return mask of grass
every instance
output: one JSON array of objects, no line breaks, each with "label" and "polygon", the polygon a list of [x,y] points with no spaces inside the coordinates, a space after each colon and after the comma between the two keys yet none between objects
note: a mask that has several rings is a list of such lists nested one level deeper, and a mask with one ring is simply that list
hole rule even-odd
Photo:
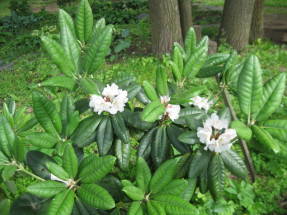
[{"label": "grass", "polygon": [[10,14],[9,4],[10,0],[1,0],[0,3],[0,18],[5,16],[9,16]]}]

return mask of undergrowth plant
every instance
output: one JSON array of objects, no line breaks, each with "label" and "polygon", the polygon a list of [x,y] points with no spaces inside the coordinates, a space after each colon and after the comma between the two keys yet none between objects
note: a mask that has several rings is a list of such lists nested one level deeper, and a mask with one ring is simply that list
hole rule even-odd
[{"label": "undergrowth plant", "polygon": [[[101,77],[105,72],[102,66],[109,51],[112,39],[113,27],[105,24],[105,20],[101,19],[95,22],[88,0],[81,0],[75,21],[64,11],[60,9],[59,16],[60,36],[55,38],[42,37],[42,43],[52,61],[57,67],[58,74],[34,86],[32,97],[33,112],[28,114],[26,108],[17,108],[13,101],[4,103],[0,121],[0,160],[1,180],[7,197],[12,193],[18,178],[29,177],[31,180],[25,191],[12,204],[8,197],[0,203],[1,214],[17,214],[25,208],[21,214],[76,215],[84,214],[139,215],[178,215],[199,214],[202,210],[192,195],[199,189],[202,196],[210,191],[214,201],[220,205],[224,202],[225,180],[248,180],[247,160],[241,158],[241,153],[234,149],[240,140],[245,140],[255,154],[259,148],[264,153],[274,152],[286,159],[286,120],[274,120],[272,116],[281,103],[285,88],[285,74],[279,74],[266,83],[262,81],[262,72],[258,59],[254,56],[249,56],[242,62],[238,61],[236,53],[208,55],[208,37],[197,42],[194,30],[190,28],[183,46],[175,44],[172,54],[165,63],[158,66],[154,82],[144,81],[140,83],[136,77],[122,77],[107,83]],[[203,86],[195,86],[201,79],[216,77],[219,90],[224,93],[229,92],[232,96],[222,101],[203,97],[207,89]],[[234,105],[240,106],[235,110]]]}]

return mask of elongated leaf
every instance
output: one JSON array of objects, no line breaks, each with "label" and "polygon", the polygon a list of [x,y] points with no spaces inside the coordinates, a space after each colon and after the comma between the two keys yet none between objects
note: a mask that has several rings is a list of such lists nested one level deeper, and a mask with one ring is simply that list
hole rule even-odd
[{"label": "elongated leaf", "polygon": [[229,171],[235,175],[244,179],[247,177],[247,170],[243,160],[241,159],[237,153],[231,150],[229,150],[221,153],[220,155],[225,165]]},{"label": "elongated leaf", "polygon": [[204,171],[200,173],[199,178],[199,189],[202,194],[205,194],[208,190],[208,172],[206,168]]},{"label": "elongated leaf", "polygon": [[162,189],[158,194],[168,194],[178,196],[182,195],[183,193],[186,189],[188,185],[188,182],[186,180],[182,179],[176,179],[174,180],[173,180]]},{"label": "elongated leaf", "polygon": [[235,120],[234,122],[233,120],[230,126],[231,128],[235,129],[238,136],[240,138],[244,140],[249,141],[252,137],[252,130],[248,127],[242,122],[239,120]]},{"label": "elongated leaf", "polygon": [[181,52],[178,47],[174,47],[172,59],[174,61],[169,63],[171,63],[173,75],[176,81],[180,81],[182,79],[183,67],[183,56]]},{"label": "elongated leaf", "polygon": [[265,120],[280,106],[283,95],[285,90],[286,76],[284,73],[280,73],[280,74],[276,76],[267,82],[264,86],[263,90],[262,105],[260,110],[257,116],[256,115],[256,120],[259,121]]},{"label": "elongated leaf", "polygon": [[74,198],[75,196],[74,191],[70,190],[66,190],[66,191],[60,193],[55,196],[51,201],[50,205],[48,209],[47,215],[69,215],[72,213],[74,202]]},{"label": "elongated leaf", "polygon": [[154,140],[157,129],[158,128],[152,128],[140,141],[140,143],[138,149],[138,157],[144,157],[142,158],[146,159],[150,156],[151,150],[151,144]]},{"label": "elongated leaf", "polygon": [[96,136],[96,132],[95,132],[100,123],[102,119],[99,116],[95,115],[90,117],[89,117],[82,120],[74,132],[71,137],[73,143],[79,146],[79,147],[83,147],[89,144],[94,141]]},{"label": "elongated leaf", "polygon": [[69,90],[72,90],[74,87],[76,83],[74,79],[69,77],[63,76],[54,76],[56,77],[52,77],[37,85],[45,87],[58,87],[65,88]]},{"label": "elongated leaf", "polygon": [[64,28],[64,24],[65,26],[66,24],[72,33],[74,37],[76,35],[75,33],[75,29],[74,22],[72,18],[67,12],[62,9],[59,9],[59,21],[58,19],[59,23],[60,29]]},{"label": "elongated leaf", "polygon": [[191,27],[188,31],[186,35],[185,36],[184,46],[187,58],[189,58],[194,52],[196,48],[196,34],[194,28]]},{"label": "elongated leaf", "polygon": [[75,178],[77,174],[78,170],[78,159],[76,154],[71,144],[67,144],[65,148],[65,150],[63,156],[63,167],[67,172],[71,178]]},{"label": "elongated leaf", "polygon": [[53,197],[54,196],[61,192],[65,191],[67,189],[65,184],[60,182],[52,181],[43,181],[45,182],[41,182],[34,184],[33,184],[27,187],[27,191],[30,193],[40,197],[47,198]]},{"label": "elongated leaf", "polygon": [[[79,177],[82,183],[93,183],[99,181],[110,172],[113,168],[116,158],[112,156],[98,157],[93,156],[92,158],[88,157],[86,159],[90,160],[86,165],[82,165],[81,163],[79,170]],[[82,161],[85,162],[85,160]]]},{"label": "elongated leaf", "polygon": [[194,144],[199,142],[197,135],[198,134],[194,131],[187,131],[182,133],[178,136],[178,140],[182,142],[182,143],[189,144]]},{"label": "elongated leaf", "polygon": [[144,215],[144,214],[143,210],[141,206],[141,202],[139,201],[134,201],[130,206],[128,211],[128,215]]},{"label": "elongated leaf", "polygon": [[187,187],[182,194],[181,197],[185,200],[189,202],[191,199],[194,193],[196,188],[197,180],[198,179],[194,178],[192,179],[188,179],[188,185]]},{"label": "elongated leaf", "polygon": [[98,185],[94,184],[82,184],[78,190],[77,189],[77,194],[82,201],[87,204],[100,209],[106,210],[111,209],[115,207],[115,203],[112,197],[105,189]]},{"label": "elongated leaf", "polygon": [[183,129],[180,128],[176,126],[172,125],[168,127],[167,128],[167,135],[170,142],[176,150],[183,154],[186,153],[190,152],[190,149],[188,145],[184,144],[183,143],[179,141],[179,136],[183,133]]},{"label": "elongated leaf", "polygon": [[129,169],[129,165],[131,153],[131,146],[128,142],[128,144],[122,143],[122,141],[118,140],[116,142],[115,152],[116,151],[117,162],[121,170],[126,171],[130,170]]},{"label": "elongated leaf", "polygon": [[149,186],[150,189],[149,190],[153,193],[157,193],[159,192],[166,186],[171,182],[175,175],[177,167],[176,161],[173,159],[174,160],[169,160],[163,163],[156,171],[151,179]]},{"label": "elongated leaf", "polygon": [[98,37],[104,29],[106,25],[106,22],[104,18],[100,18],[102,19],[97,20],[95,24],[94,25],[92,35],[90,41],[90,43],[93,43]]},{"label": "elongated leaf", "polygon": [[154,200],[158,202],[165,210],[167,214],[178,215],[193,215],[198,214],[197,209],[189,203],[186,201],[176,196],[170,195],[156,195],[154,198]]},{"label": "elongated leaf", "polygon": [[99,153],[102,156],[107,154],[111,148],[114,138],[113,130],[111,121],[109,117],[105,117],[101,122],[97,129],[96,139]]},{"label": "elongated leaf", "polygon": [[84,65],[86,73],[95,73],[104,62],[105,57],[108,53],[109,47],[111,43],[112,37],[112,28],[111,26],[107,26],[102,32],[96,40],[90,47],[87,53],[87,55],[85,59],[85,65]]},{"label": "elongated leaf", "polygon": [[43,148],[52,148],[55,144],[59,142],[59,139],[48,133],[40,132],[38,133],[32,133],[25,136],[25,142],[26,142],[35,146]]},{"label": "elongated leaf", "polygon": [[16,138],[15,135],[15,134],[8,121],[4,116],[0,116],[0,149],[4,152],[6,156],[10,157],[12,150],[12,148]]},{"label": "elongated leaf", "polygon": [[136,180],[137,186],[143,190],[143,191],[148,192],[148,188],[151,177],[151,172],[149,167],[145,160],[143,158],[139,157],[137,161],[136,168]]},{"label": "elongated leaf", "polygon": [[9,160],[7,156],[1,151],[0,152],[0,166],[5,165],[10,162],[9,161]]},{"label": "elongated leaf", "polygon": [[157,131],[154,141],[152,144],[152,149],[151,153],[153,161],[157,167],[162,163],[168,158],[169,148],[170,150],[170,145],[168,141],[167,135],[166,126],[162,126],[158,128]]},{"label": "elongated leaf", "polygon": [[142,120],[140,116],[140,113],[142,112],[132,112],[128,110],[126,110],[122,113],[123,115],[123,117],[127,125],[128,126],[141,130],[146,130],[151,129],[154,125],[154,123],[147,122]]},{"label": "elongated leaf", "polygon": [[163,68],[159,67],[156,72],[156,89],[159,95],[162,96],[167,96],[169,93],[169,91],[167,83],[167,74],[165,70]]},{"label": "elongated leaf", "polygon": [[269,133],[269,132],[262,128],[255,125],[254,125],[251,127],[254,134],[259,143],[260,143],[265,147],[268,149],[266,150],[271,149],[274,153],[278,153],[280,150],[280,146],[278,144],[272,137]]},{"label": "elongated leaf", "polygon": [[149,215],[166,215],[166,213],[163,206],[162,206],[156,201],[148,201],[146,205],[147,205],[147,210]]},{"label": "elongated leaf", "polygon": [[208,165],[210,161],[211,155],[212,154],[208,151],[202,150],[204,151],[197,151],[195,155],[192,160],[189,171],[189,178],[195,178],[200,175],[200,173],[207,169]]},{"label": "elongated leaf", "polygon": [[214,154],[211,160],[208,171],[208,186],[211,193],[214,199],[219,199],[222,195],[223,193],[225,176],[224,171],[224,164],[222,159],[219,154]]},{"label": "elongated leaf", "polygon": [[269,120],[265,122],[264,122],[263,126],[266,131],[270,133],[273,137],[278,139],[284,142],[287,142],[287,120]]},{"label": "elongated leaf", "polygon": [[73,77],[75,73],[75,67],[70,57],[66,54],[64,49],[55,41],[47,37],[43,36],[44,37],[41,37],[42,42],[45,49],[51,58],[53,62],[54,63],[55,63],[60,70],[61,72],[70,77]]},{"label": "elongated leaf", "polygon": [[0,210],[2,215],[8,215],[11,213],[9,213],[11,205],[11,201],[8,199],[4,199],[0,201]]},{"label": "elongated leaf", "polygon": [[126,144],[129,144],[130,140],[129,132],[125,125],[124,119],[120,113],[114,115],[112,115],[111,119],[114,132],[119,139],[121,139],[122,142]]},{"label": "elongated leaf", "polygon": [[9,166],[5,166],[2,171],[1,175],[4,181],[8,181],[9,179],[13,177],[17,169],[17,167],[12,165],[7,165]]},{"label": "elongated leaf", "polygon": [[62,128],[60,116],[59,115],[54,104],[47,98],[42,94],[39,92],[35,91],[32,93],[33,107],[34,113],[36,118],[41,125],[46,131],[47,132],[56,137],[58,137],[61,132]]},{"label": "elongated leaf", "polygon": [[48,162],[47,161],[46,166],[51,173],[61,179],[63,179],[68,180],[69,178],[69,174],[60,166],[54,162]]},{"label": "elongated leaf", "polygon": [[81,0],[78,11],[77,10],[76,21],[76,29],[77,35],[80,41],[83,42],[87,42],[90,38],[92,33],[93,27],[93,14],[88,0]]},{"label": "elongated leaf", "polygon": [[147,96],[151,101],[155,101],[159,99],[159,98],[155,89],[148,81],[144,81],[143,84],[143,88]]},{"label": "elongated leaf", "polygon": [[135,201],[139,201],[144,199],[145,194],[144,191],[137,187],[133,186],[126,186],[121,190],[126,193],[129,198]]},{"label": "elongated leaf", "polygon": [[82,89],[88,94],[93,94],[100,95],[102,91],[101,91],[100,87],[101,88],[94,80],[87,78],[81,78],[79,83]]},{"label": "elongated leaf", "polygon": [[238,91],[239,101],[240,107],[242,112],[248,116],[253,118],[253,116],[259,109],[261,105],[262,93],[263,93],[262,78],[262,73],[260,65],[258,60],[256,56],[249,56],[251,57],[247,58],[242,69],[238,79]]},{"label": "elongated leaf", "polygon": [[149,122],[153,122],[159,119],[161,115],[165,112],[165,108],[163,104],[162,104],[158,101],[154,101],[152,102],[146,106],[144,110],[141,115],[142,120]]}]

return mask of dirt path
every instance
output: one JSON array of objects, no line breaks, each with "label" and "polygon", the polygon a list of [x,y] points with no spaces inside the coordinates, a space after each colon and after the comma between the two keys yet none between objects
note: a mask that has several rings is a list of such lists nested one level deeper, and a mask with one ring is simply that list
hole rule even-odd
[{"label": "dirt path", "polygon": [[38,13],[39,12],[43,9],[44,9],[48,12],[54,13],[58,11],[59,9],[59,8],[56,2],[43,6],[39,6],[35,7],[32,6],[32,10],[34,13]]}]

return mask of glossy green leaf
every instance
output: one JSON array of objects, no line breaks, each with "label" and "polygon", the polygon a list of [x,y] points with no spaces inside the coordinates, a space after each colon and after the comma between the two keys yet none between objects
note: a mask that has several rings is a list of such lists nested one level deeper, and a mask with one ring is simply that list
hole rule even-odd
[{"label": "glossy green leaf", "polygon": [[188,58],[195,52],[196,48],[196,34],[194,28],[191,27],[188,31],[186,35],[185,36],[184,46],[187,58]]},{"label": "glossy green leaf", "polygon": [[115,151],[117,159],[117,162],[121,170],[126,171],[130,170],[129,169],[129,165],[131,153],[131,146],[128,142],[128,144],[126,144],[119,140],[116,141]]},{"label": "glossy green leaf", "polygon": [[163,68],[159,67],[156,72],[156,89],[159,95],[162,96],[167,96],[169,93],[168,84],[167,80],[168,81],[167,73]]},{"label": "glossy green leaf", "polygon": [[141,130],[146,130],[151,129],[154,125],[154,123],[147,122],[142,120],[140,116],[140,113],[142,112],[132,112],[128,110],[126,110],[122,113],[124,118],[124,119],[127,125],[128,126]]},{"label": "glossy green leaf", "polygon": [[178,140],[182,142],[182,143],[189,144],[194,144],[199,142],[197,135],[198,134],[194,131],[188,131],[181,133],[178,138]]},{"label": "glossy green leaf", "polygon": [[93,29],[93,14],[88,0],[81,0],[76,16],[76,20],[75,22],[76,28],[76,32],[78,37],[81,42],[86,42],[90,39]]},{"label": "glossy green leaf", "polygon": [[128,211],[127,215],[144,215],[144,214],[143,210],[141,206],[141,202],[139,201],[133,201],[130,206]]},{"label": "glossy green leaf", "polygon": [[112,146],[114,138],[114,135],[111,121],[109,117],[104,117],[97,129],[96,140],[98,148],[99,154],[102,156],[107,154],[110,150]]},{"label": "glossy green leaf", "polygon": [[203,151],[198,150],[195,154],[191,162],[191,164],[189,170],[189,178],[195,178],[200,175],[200,173],[207,169],[209,162],[210,162],[211,154],[209,151],[201,150]]},{"label": "glossy green leaf", "polygon": [[115,207],[115,203],[112,197],[105,189],[98,185],[94,184],[82,184],[77,191],[77,194],[81,200],[85,203],[94,207],[97,208],[105,210],[111,209]]},{"label": "glossy green leaf", "polygon": [[244,179],[247,177],[248,173],[244,162],[237,153],[231,150],[229,150],[221,153],[220,155],[226,167],[229,171],[235,175]]},{"label": "glossy green leaf", "polygon": [[60,116],[55,106],[49,99],[39,92],[35,91],[32,94],[33,107],[34,113],[36,118],[40,124],[46,131],[48,133],[55,136],[56,137],[58,137],[61,132],[62,128],[62,126]]},{"label": "glossy green leaf", "polygon": [[6,156],[10,157],[10,156],[12,152],[12,148],[14,143],[16,139],[15,134],[7,119],[3,116],[0,116],[0,149],[4,152]]},{"label": "glossy green leaf", "polygon": [[65,88],[69,90],[73,90],[74,87],[76,83],[74,79],[70,77],[62,76],[54,76],[56,77],[52,77],[38,84],[38,86],[43,87],[58,87]]},{"label": "glossy green leaf", "polygon": [[287,142],[287,120],[269,120],[265,122],[264,121],[263,128],[275,138],[279,139],[280,141]]},{"label": "glossy green leaf", "polygon": [[11,200],[7,199],[4,199],[0,201],[0,210],[2,215],[8,215],[11,213],[9,213],[11,205]]},{"label": "glossy green leaf", "polygon": [[265,120],[280,106],[282,98],[284,95],[286,79],[286,75],[283,73],[281,73],[274,77],[265,84],[263,90],[263,95],[261,103],[262,104],[261,108],[256,117],[256,120],[259,121]]},{"label": "glossy green leaf", "polygon": [[157,167],[161,165],[168,157],[168,154],[170,149],[170,145],[168,141],[167,133],[167,129],[166,126],[162,126],[157,129],[157,130],[154,141],[151,146],[151,153],[153,161],[156,166]]},{"label": "glossy green leaf", "polygon": [[77,174],[78,170],[78,159],[73,147],[71,144],[66,144],[63,156],[63,167],[69,175],[71,178],[75,178]]},{"label": "glossy green leaf", "polygon": [[165,112],[165,108],[163,104],[160,103],[160,101],[154,101],[152,102],[146,106],[144,110],[141,115],[142,120],[149,122],[153,122],[159,119],[161,115]]},{"label": "glossy green leaf", "polygon": [[186,180],[182,179],[174,179],[161,190],[158,194],[166,194],[178,196],[182,195],[183,193],[186,189],[188,185],[188,182]]},{"label": "glossy green leaf", "polygon": [[100,88],[96,82],[96,81],[93,80],[89,78],[81,78],[79,84],[84,91],[88,94],[92,94],[101,95],[101,93],[102,93]]},{"label": "glossy green leaf", "polygon": [[47,169],[54,175],[61,179],[68,180],[69,178],[69,174],[63,169],[64,168],[60,166],[54,162],[47,162],[46,165]]},{"label": "glossy green leaf", "polygon": [[239,104],[242,112],[248,116],[246,117],[250,117],[253,118],[253,115],[257,112],[258,112],[261,105],[262,99],[263,88],[262,79],[262,72],[258,58],[255,56],[251,56],[246,59],[243,67],[239,75],[238,82],[238,94]]},{"label": "glossy green leaf", "polygon": [[57,143],[60,141],[59,139],[48,133],[41,132],[35,133],[37,132],[26,135],[24,141],[35,146],[42,148],[51,148]]},{"label": "glossy green leaf", "polygon": [[139,157],[136,164],[136,180],[137,186],[143,190],[143,191],[148,192],[148,188],[151,177],[151,172],[149,167],[145,160],[141,157]]},{"label": "glossy green leaf", "polygon": [[155,101],[159,100],[159,98],[155,89],[148,81],[144,81],[143,84],[143,88],[147,96],[151,101]]},{"label": "glossy green leaf", "polygon": [[144,135],[140,142],[138,149],[138,157],[143,157],[144,159],[148,159],[149,155],[150,157],[151,149],[151,143],[154,142],[155,135],[157,130],[157,128],[154,128],[149,131],[148,131],[146,135]]},{"label": "glossy green leaf", "polygon": [[112,115],[111,119],[114,132],[119,139],[121,139],[122,142],[126,144],[129,144],[130,140],[129,132],[125,125],[125,123],[123,117],[119,112],[118,114]]},{"label": "glossy green leaf", "polygon": [[152,201],[154,200],[150,201],[147,201],[146,206],[147,204],[147,211],[149,215],[166,215],[166,213],[163,207],[156,201]]},{"label": "glossy green leaf", "polygon": [[39,182],[35,184],[33,184],[27,187],[27,191],[30,193],[40,197],[46,198],[50,198],[56,195],[61,192],[65,191],[67,188],[65,184],[60,182],[52,181],[42,181],[44,182]]},{"label": "glossy green leaf", "polygon": [[252,137],[252,130],[242,122],[239,120],[234,120],[236,121],[232,121],[230,125],[231,128],[235,129],[238,136],[240,138],[244,140],[249,141]]},{"label": "glossy green leaf", "polygon": [[137,187],[133,186],[125,186],[122,190],[124,191],[129,198],[135,201],[138,201],[143,200],[145,195],[144,191]]},{"label": "glossy green leaf", "polygon": [[14,176],[15,172],[16,174],[17,167],[12,165],[7,165],[9,166],[5,166],[2,171],[1,174],[2,177],[4,181],[7,181]]},{"label": "glossy green leaf", "polygon": [[180,128],[180,127],[173,125],[167,127],[167,134],[169,142],[170,142],[177,151],[183,154],[190,152],[190,147],[185,144],[184,144],[181,142],[179,140],[180,135],[183,133],[183,129]]},{"label": "glossy green leaf", "polygon": [[66,190],[63,192],[61,192],[54,197],[51,201],[50,205],[48,209],[47,215],[69,215],[72,213],[74,202],[75,195],[74,191],[70,190]]}]

